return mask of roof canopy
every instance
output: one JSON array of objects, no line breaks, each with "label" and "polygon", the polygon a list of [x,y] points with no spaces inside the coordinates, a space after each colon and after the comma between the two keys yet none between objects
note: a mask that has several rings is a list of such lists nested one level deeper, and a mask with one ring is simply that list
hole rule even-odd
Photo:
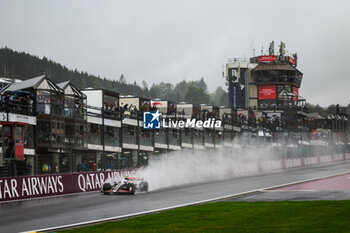
[{"label": "roof canopy", "polygon": [[43,75],[29,79],[26,80],[22,82],[12,84],[4,89],[3,91],[2,89],[2,93],[7,92],[11,92],[19,90],[34,89],[34,90],[38,89],[51,90],[58,92],[63,92],[63,90],[50,80],[44,75]]},{"label": "roof canopy", "polygon": [[65,82],[58,83],[57,86],[61,88],[65,93],[65,94],[78,96],[81,97],[86,98],[86,95],[77,88],[69,81],[65,81]]},{"label": "roof canopy", "polygon": [[290,64],[286,64],[272,63],[261,63],[255,67],[252,71],[256,71],[273,70],[284,70],[295,71],[299,74],[303,74],[301,72]]}]

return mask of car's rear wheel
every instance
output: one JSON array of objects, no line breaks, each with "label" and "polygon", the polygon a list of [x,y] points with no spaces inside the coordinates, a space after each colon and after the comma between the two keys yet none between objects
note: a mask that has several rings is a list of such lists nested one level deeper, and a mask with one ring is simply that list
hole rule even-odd
[{"label": "car's rear wheel", "polygon": [[149,186],[147,181],[143,181],[145,182],[142,182],[142,187],[141,191],[148,192],[148,186]]},{"label": "car's rear wheel", "polygon": [[136,188],[134,184],[131,184],[129,187],[129,192],[130,190],[129,194],[132,194],[130,195],[135,194],[135,192]]},{"label": "car's rear wheel", "polygon": [[109,194],[109,192],[105,192],[111,190],[112,188],[112,187],[111,183],[104,183],[103,185],[103,189],[102,189],[104,193],[105,194]]}]

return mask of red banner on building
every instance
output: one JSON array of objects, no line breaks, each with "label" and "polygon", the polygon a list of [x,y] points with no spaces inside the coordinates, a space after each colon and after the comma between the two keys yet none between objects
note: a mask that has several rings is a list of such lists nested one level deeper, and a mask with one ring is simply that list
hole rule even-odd
[{"label": "red banner on building", "polygon": [[294,101],[298,101],[299,99],[299,89],[298,88],[293,86],[292,88],[293,94],[296,96],[294,97],[293,98]]},{"label": "red banner on building", "polygon": [[258,92],[259,94],[258,96],[259,100],[263,100],[276,99],[276,87],[275,85],[272,85],[268,86],[259,86]]},{"label": "red banner on building", "polygon": [[274,61],[276,60],[276,56],[274,55],[269,55],[267,56],[259,56],[258,58],[258,62],[267,62]]},{"label": "red banner on building", "polygon": [[24,160],[24,147],[23,143],[16,143],[15,146],[15,154],[16,160]]},{"label": "red banner on building", "polygon": [[289,55],[288,59],[289,63],[292,63],[290,64],[295,65],[295,60],[291,57]]}]

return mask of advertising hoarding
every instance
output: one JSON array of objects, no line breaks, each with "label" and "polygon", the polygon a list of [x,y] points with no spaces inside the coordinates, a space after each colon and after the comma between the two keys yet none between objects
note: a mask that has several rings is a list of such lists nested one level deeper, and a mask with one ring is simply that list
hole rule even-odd
[{"label": "advertising hoarding", "polygon": [[151,100],[151,106],[156,108],[157,109],[162,113],[166,114],[168,111],[168,101],[155,100]]},{"label": "advertising hoarding", "polygon": [[288,56],[288,62],[292,64],[293,65],[295,65],[295,59],[291,58],[293,57]]},{"label": "advertising hoarding", "polygon": [[24,159],[24,147],[23,143],[16,143],[15,148],[15,158],[16,160],[20,160],[23,161]]},{"label": "advertising hoarding", "polygon": [[93,191],[97,191],[101,189],[105,180],[116,181],[121,180],[127,175],[131,175],[135,170],[118,170],[116,171],[111,171],[89,172],[66,174],[31,176],[0,178],[0,203],[6,201],[25,199],[60,195]]},{"label": "advertising hoarding", "polygon": [[233,87],[233,105],[234,109],[238,109],[239,107],[239,103],[240,105],[239,100],[240,88],[239,84],[234,84]]},{"label": "advertising hoarding", "polygon": [[294,97],[293,98],[294,101],[298,101],[299,99],[299,89],[298,88],[293,86],[292,90],[294,95],[296,96]]},{"label": "advertising hoarding", "polygon": [[289,56],[285,56],[267,55],[262,55],[264,56],[260,56],[252,58],[251,57],[251,62],[271,62],[275,61],[280,62],[287,62],[293,65],[295,65],[295,59]]},{"label": "advertising hoarding", "polygon": [[274,85],[270,85],[268,86],[259,86],[258,91],[258,98],[259,100],[263,100],[276,99],[276,86]]},{"label": "advertising hoarding", "polygon": [[239,104],[240,87],[239,83],[231,83],[229,86],[229,107],[235,109],[239,108]]},{"label": "advertising hoarding", "polygon": [[274,61],[276,60],[276,56],[274,55],[269,55],[267,56],[259,56],[258,58],[258,62],[265,62]]}]

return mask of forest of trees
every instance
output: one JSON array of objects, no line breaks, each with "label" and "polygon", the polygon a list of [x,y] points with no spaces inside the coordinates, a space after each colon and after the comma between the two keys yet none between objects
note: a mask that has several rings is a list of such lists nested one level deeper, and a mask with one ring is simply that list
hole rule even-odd
[{"label": "forest of trees", "polygon": [[[45,57],[41,58],[22,52],[16,52],[6,47],[0,49],[0,77],[14,78],[23,80],[38,76],[44,72],[48,75],[50,79],[57,83],[69,80],[79,88],[85,88],[90,87],[107,89],[119,92],[122,95],[132,95],[151,98],[152,99],[156,98],[178,102],[184,101],[197,104],[214,104],[220,106],[228,106],[228,92],[219,86],[213,93],[209,93],[208,89],[203,77],[196,81],[188,81],[184,80],[174,85],[170,83],[165,82],[149,85],[145,80],[139,85],[135,82],[128,82],[126,77],[122,73],[118,80],[111,80],[75,70],[71,70],[64,66]],[[336,114],[336,105],[331,105],[325,108],[318,105],[313,105],[308,103],[306,106],[308,112],[318,112],[321,116],[325,116],[330,113]],[[350,103],[346,106],[340,106],[340,112],[350,114]]]},{"label": "forest of trees", "polygon": [[334,104],[330,105],[327,107],[322,107],[318,104],[315,105],[308,103],[306,105],[307,112],[311,113],[316,112],[320,115],[320,116],[325,117],[329,114],[336,114],[340,113],[342,114],[346,114],[350,115],[350,103],[346,106],[342,106],[340,105],[338,110],[337,111],[337,106]]},{"label": "forest of trees", "polygon": [[228,105],[228,94],[222,87],[218,87],[213,93],[209,93],[208,89],[203,77],[196,81],[189,81],[183,80],[175,85],[165,82],[161,82],[157,84],[148,84],[145,80],[139,85],[135,82],[128,82],[126,77],[122,73],[118,80],[112,80],[89,74],[86,72],[80,72],[76,70],[71,70],[64,66],[45,57],[41,58],[22,52],[17,52],[6,47],[0,49],[0,76],[4,77],[24,80],[41,75],[44,71],[48,75],[51,80],[57,83],[69,80],[79,88],[85,88],[89,87],[109,89],[118,92],[122,95],[133,95],[155,99],[156,98],[180,102],[184,101],[198,104],[202,104]]}]

